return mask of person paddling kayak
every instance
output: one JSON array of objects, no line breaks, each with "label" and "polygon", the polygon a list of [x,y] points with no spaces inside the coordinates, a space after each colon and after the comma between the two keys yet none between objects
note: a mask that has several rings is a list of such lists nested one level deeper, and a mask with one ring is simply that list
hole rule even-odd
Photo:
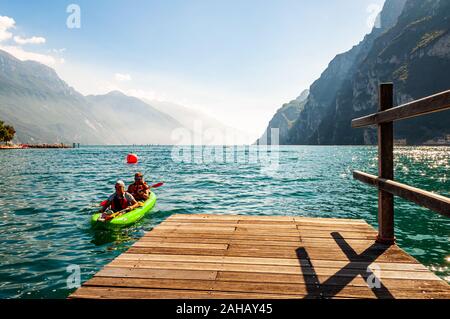
[{"label": "person paddling kayak", "polygon": [[150,188],[146,182],[144,181],[144,177],[142,173],[139,172],[135,174],[135,182],[128,187],[128,193],[129,193],[138,201],[145,201],[149,198],[150,192]]},{"label": "person paddling kayak", "polygon": [[125,191],[125,183],[120,180],[115,183],[115,193],[110,196],[100,211],[102,215],[99,219],[99,221],[104,221],[109,220],[108,215],[119,212],[127,212],[141,206],[131,194]]}]

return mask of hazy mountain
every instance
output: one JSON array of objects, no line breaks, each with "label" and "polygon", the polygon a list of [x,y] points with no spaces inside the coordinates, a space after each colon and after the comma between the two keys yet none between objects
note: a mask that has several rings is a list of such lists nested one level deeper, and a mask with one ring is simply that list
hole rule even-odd
[{"label": "hazy mountain", "polygon": [[200,112],[170,102],[145,101],[114,91],[104,95],[83,96],[60,79],[54,70],[37,62],[21,61],[7,53],[0,50],[0,119],[14,126],[17,132],[15,141],[23,143],[69,143],[76,142],[84,144],[171,144],[175,143],[212,144],[241,144],[243,133],[225,125],[219,121]]},{"label": "hazy mountain", "polygon": [[248,142],[244,133],[223,123],[216,119],[200,111],[196,110],[170,102],[165,102],[154,100],[143,100],[148,104],[162,112],[166,113],[177,120],[184,127],[192,132],[192,144],[212,145],[233,144],[246,144]]},{"label": "hazy mountain", "polygon": [[37,62],[27,61],[21,61],[0,49],[0,119],[14,126],[17,132],[15,141],[23,143],[67,143],[78,142],[84,144],[172,144],[171,135],[174,130],[183,126],[177,120],[136,98],[127,96],[119,92],[112,92],[106,95],[85,97],[70,87],[62,80],[58,76],[54,70]]},{"label": "hazy mountain", "polygon": [[183,128],[183,125],[169,115],[160,111],[152,106],[137,98],[128,96],[118,91],[114,91],[104,95],[91,95],[86,97],[87,101],[91,104],[91,110],[94,116],[100,117],[105,124],[113,131],[115,138],[119,140],[121,144],[173,144],[171,136],[173,131],[179,128]]},{"label": "hazy mountain", "polygon": [[283,105],[276,113],[269,123],[268,127],[264,133],[261,137],[256,143],[262,145],[271,144],[272,142],[271,129],[278,129],[279,139],[279,143],[282,145],[287,143],[289,138],[289,131],[294,123],[298,118],[306,103],[307,99],[309,95],[309,90],[304,90],[299,97]]},{"label": "hazy mountain", "polygon": [[[377,111],[377,95],[379,82],[393,81],[395,86],[395,101],[397,105],[442,91],[450,88],[450,1],[428,0],[387,0],[381,13],[381,28],[376,28],[359,44],[346,53],[337,56],[321,76],[311,87],[308,99],[297,120],[289,132],[288,144],[356,144],[373,143],[376,138],[375,129],[351,129],[351,119]],[[423,142],[431,138],[450,133],[450,112],[443,112],[395,123],[395,134],[397,138],[406,138],[410,144]]]},{"label": "hazy mountain", "polygon": [[54,70],[36,62],[28,61],[22,62],[6,52],[0,50],[0,119],[15,126],[17,132],[15,141],[34,143],[44,142],[49,143],[70,142],[80,142],[93,144],[100,143],[113,143],[117,142],[109,135],[109,130],[104,127],[99,119],[91,113],[89,106],[83,96],[71,88],[59,78]]}]

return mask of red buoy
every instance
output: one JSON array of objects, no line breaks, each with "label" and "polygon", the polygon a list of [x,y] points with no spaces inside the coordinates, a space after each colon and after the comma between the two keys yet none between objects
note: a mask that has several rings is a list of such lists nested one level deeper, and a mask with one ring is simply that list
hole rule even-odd
[{"label": "red buoy", "polygon": [[127,163],[130,164],[134,164],[138,163],[138,156],[135,154],[128,154],[127,157]]}]

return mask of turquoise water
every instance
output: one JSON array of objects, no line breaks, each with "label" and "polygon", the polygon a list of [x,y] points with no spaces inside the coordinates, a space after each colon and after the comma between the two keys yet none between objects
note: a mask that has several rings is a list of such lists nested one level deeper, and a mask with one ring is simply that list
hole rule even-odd
[{"label": "turquoise water", "polygon": [[[91,147],[63,150],[12,150],[0,152],[0,298],[65,298],[73,289],[67,288],[68,266],[79,265],[83,282],[87,280],[104,265],[125,250],[144,233],[173,214],[207,213],[212,214],[292,215],[323,217],[362,218],[376,227],[377,194],[375,189],[353,180],[351,170],[356,169],[376,174],[377,168],[376,149],[372,147],[281,147],[279,154],[280,167],[272,174],[262,173],[260,163],[236,162],[181,163],[173,162],[172,147]],[[396,233],[399,245],[450,283],[450,220],[408,202],[396,199]],[[96,205],[112,192],[114,181],[120,178],[130,182],[136,170],[143,171],[152,182],[165,181],[165,186],[156,191],[159,198],[155,212],[133,227],[118,233],[94,231],[90,228],[89,218]],[[400,181],[450,197],[450,148],[396,148],[396,178]],[[141,158],[139,165],[128,165],[123,161],[130,150],[136,152]]]}]

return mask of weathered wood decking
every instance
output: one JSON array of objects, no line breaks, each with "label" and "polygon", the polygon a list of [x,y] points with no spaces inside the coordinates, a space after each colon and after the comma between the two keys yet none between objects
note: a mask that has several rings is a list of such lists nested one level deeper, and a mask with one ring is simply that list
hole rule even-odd
[{"label": "weathered wood decking", "polygon": [[[207,215],[174,215],[149,232],[126,252],[115,259],[69,297],[74,298],[268,298],[450,298],[450,286],[397,246],[385,246],[373,243],[377,232],[363,220],[279,217]],[[368,288],[367,279],[372,282],[375,274],[380,280],[379,288]]]}]

